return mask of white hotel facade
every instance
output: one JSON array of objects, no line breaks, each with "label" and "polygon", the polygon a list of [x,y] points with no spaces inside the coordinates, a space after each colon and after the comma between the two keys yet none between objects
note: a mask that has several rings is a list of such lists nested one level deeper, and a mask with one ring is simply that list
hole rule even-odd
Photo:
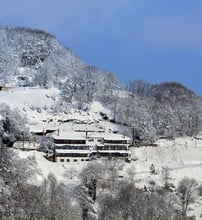
[{"label": "white hotel facade", "polygon": [[85,131],[77,131],[73,132],[57,132],[59,133],[52,136],[54,141],[54,161],[63,163],[64,162],[81,162],[88,161],[93,159],[102,157],[109,158],[115,158],[128,159],[130,156],[129,148],[130,142],[130,138],[120,134],[108,133],[101,132]]}]

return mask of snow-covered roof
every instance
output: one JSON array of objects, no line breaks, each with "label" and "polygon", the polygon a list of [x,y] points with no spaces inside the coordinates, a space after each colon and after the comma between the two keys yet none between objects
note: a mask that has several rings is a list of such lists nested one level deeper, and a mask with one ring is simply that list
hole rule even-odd
[{"label": "snow-covered roof", "polygon": [[28,126],[31,132],[44,132],[48,130],[57,130],[57,126],[55,124],[51,123],[50,124],[48,123],[29,123],[31,124],[27,124],[27,128]]},{"label": "snow-covered roof", "polygon": [[74,131],[81,132],[87,132],[85,131],[90,132],[102,132],[106,131],[102,128],[87,124],[74,124],[72,127]]},{"label": "snow-covered roof", "polygon": [[88,136],[90,138],[104,138],[106,140],[126,140],[130,141],[130,138],[126,136],[121,134],[107,133],[99,133],[95,132],[93,133],[89,133]]},{"label": "snow-covered roof", "polygon": [[86,140],[86,138],[85,133],[75,132],[67,132],[59,131],[59,135],[56,134],[52,135],[53,138],[57,140],[61,139],[64,140]]},{"label": "snow-covered roof", "polygon": [[[121,141],[123,140],[130,141],[130,138],[124,135],[111,133],[107,133],[91,132],[87,132],[87,137],[90,138],[96,139],[113,140]],[[69,132],[59,131],[59,135],[57,134],[52,135],[53,138],[59,140],[57,139],[74,140],[86,140],[86,132]]]}]

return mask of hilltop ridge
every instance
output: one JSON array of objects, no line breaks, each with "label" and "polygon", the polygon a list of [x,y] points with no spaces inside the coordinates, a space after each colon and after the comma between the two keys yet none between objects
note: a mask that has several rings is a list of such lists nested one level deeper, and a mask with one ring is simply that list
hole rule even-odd
[{"label": "hilltop ridge", "polygon": [[[128,130],[134,129],[134,138],[139,142],[149,142],[157,139],[161,137],[173,138],[187,135],[190,136],[196,135],[201,132],[202,118],[202,99],[187,88],[179,83],[175,82],[166,82],[155,85],[149,83],[141,80],[131,80],[122,85],[118,81],[113,73],[91,66],[87,65],[74,54],[71,49],[62,47],[53,35],[40,30],[35,30],[24,28],[0,28],[0,86],[3,85],[14,88],[12,96],[9,91],[7,96],[2,96],[1,102],[6,102],[12,107],[13,103],[11,99],[15,100],[15,94],[20,103],[26,95],[30,94],[30,90],[25,89],[20,92],[16,88],[32,88],[42,92],[43,100],[36,92],[31,95],[32,99],[28,100],[29,105],[25,105],[20,111],[28,115],[34,114],[33,118],[43,114],[43,121],[60,115],[60,121],[66,121],[61,118],[71,117],[72,114],[83,115],[87,115],[82,119],[88,122],[88,117],[92,118],[93,112],[92,108],[98,106],[102,106],[106,111],[111,113],[106,114],[103,110],[95,110],[99,116],[105,123],[109,123],[113,126],[121,127],[125,126]],[[46,100],[51,100],[52,105],[42,105]],[[55,93],[54,97],[49,95],[49,91],[54,88]],[[20,104],[15,106],[20,108]]]}]

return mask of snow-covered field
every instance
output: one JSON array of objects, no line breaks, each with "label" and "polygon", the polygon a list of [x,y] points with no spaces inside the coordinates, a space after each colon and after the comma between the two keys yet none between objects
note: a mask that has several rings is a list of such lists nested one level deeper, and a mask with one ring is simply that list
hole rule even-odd
[{"label": "snow-covered field", "polygon": [[43,122],[48,122],[46,123],[52,122],[52,125],[60,125],[64,121],[69,121],[73,120],[77,123],[99,123],[102,119],[99,112],[102,112],[110,116],[111,112],[104,107],[101,103],[96,101],[91,104],[88,111],[84,111],[80,110],[73,106],[64,106],[60,101],[60,91],[56,88],[45,89],[34,87],[20,87],[16,88],[12,88],[6,91],[0,91],[0,103],[5,103],[13,109],[17,109],[16,108],[26,116],[30,124],[40,124]]},{"label": "snow-covered field", "polygon": [[[88,111],[82,111],[72,108],[66,109],[66,112],[54,113],[55,112],[50,110],[57,105],[59,100],[59,90],[56,88],[45,89],[37,88],[32,88],[20,87],[18,88],[13,88],[7,91],[1,91],[1,97],[0,102],[8,104],[12,108],[17,108],[26,115],[29,122],[30,129],[41,130],[46,127],[49,128],[59,128],[62,130],[67,131],[70,129],[70,125],[74,127],[73,123],[63,123],[59,120],[75,120],[75,123],[85,122],[90,123],[98,127],[102,127],[106,130],[120,130],[121,128],[116,125],[106,121],[103,121],[99,112],[103,112],[109,116],[112,113],[98,102],[93,102]],[[143,147],[130,149],[134,156],[138,157],[138,161],[134,162],[137,172],[147,172],[152,162],[156,168],[160,170],[163,166],[167,166],[171,169],[173,180],[176,182],[184,176],[194,176],[199,182],[202,178],[202,174],[201,170],[202,166],[202,140],[198,139],[185,137],[186,138],[179,138],[175,140],[166,140],[162,139],[156,142],[159,147]]]},{"label": "snow-covered field", "polygon": [[[135,169],[135,177],[136,185],[139,187],[149,186],[152,181],[159,185],[163,185],[162,176],[162,167],[169,167],[171,179],[169,181],[176,186],[181,179],[185,176],[195,178],[198,182],[200,184],[202,180],[202,137],[193,138],[185,137],[172,140],[161,139],[156,142],[157,147],[147,146],[148,147],[131,148],[132,157],[138,159],[129,163],[124,162],[123,170],[120,171],[120,175],[124,178],[130,178],[126,171],[129,169]],[[62,123],[61,120],[73,120],[77,123],[81,122],[91,124],[100,128],[104,128],[106,131],[113,130],[120,130],[121,128],[114,124],[102,120],[99,112],[103,112],[110,116],[110,112],[98,102],[94,102],[90,107],[88,112],[70,108],[60,114],[56,114],[50,109],[54,108],[59,98],[59,90],[54,88],[50,89],[29,88],[16,88],[6,91],[1,91],[1,97],[0,102],[8,104],[12,108],[17,108],[27,116],[30,129],[41,130],[46,127],[51,128],[49,127],[59,128],[65,131],[70,130],[70,125],[74,126],[73,122],[69,123]],[[73,180],[68,180],[68,178],[64,176],[64,172],[72,167],[74,167],[79,173],[88,162],[78,163],[54,163],[45,159],[43,153],[36,151],[19,151],[19,155],[22,157],[35,156],[38,166],[41,170],[42,175],[38,177],[39,180],[51,173],[52,173],[61,181],[77,181],[78,179],[75,174]],[[192,208],[193,208],[192,213],[196,214],[198,219],[200,219],[202,202],[199,197]],[[157,174],[150,174],[150,168],[151,164],[154,164]]]},{"label": "snow-covered field", "polygon": [[29,107],[36,106],[40,108],[45,107],[49,107],[54,104],[54,100],[59,93],[58,89],[54,88],[48,89],[43,89],[35,87],[18,87],[16,88],[12,88],[6,91],[1,91],[1,103],[5,103],[9,105],[12,108],[18,108],[22,111],[24,107],[28,108]]}]

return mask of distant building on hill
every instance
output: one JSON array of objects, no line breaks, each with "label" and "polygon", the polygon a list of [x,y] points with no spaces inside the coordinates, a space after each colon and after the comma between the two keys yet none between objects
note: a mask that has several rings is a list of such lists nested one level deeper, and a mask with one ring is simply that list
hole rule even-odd
[{"label": "distant building on hill", "polygon": [[52,136],[54,141],[54,162],[79,162],[88,161],[92,159],[103,157],[108,158],[115,158],[128,159],[130,156],[129,148],[130,142],[130,138],[123,135],[111,133],[82,131],[80,132],[59,132]]}]

